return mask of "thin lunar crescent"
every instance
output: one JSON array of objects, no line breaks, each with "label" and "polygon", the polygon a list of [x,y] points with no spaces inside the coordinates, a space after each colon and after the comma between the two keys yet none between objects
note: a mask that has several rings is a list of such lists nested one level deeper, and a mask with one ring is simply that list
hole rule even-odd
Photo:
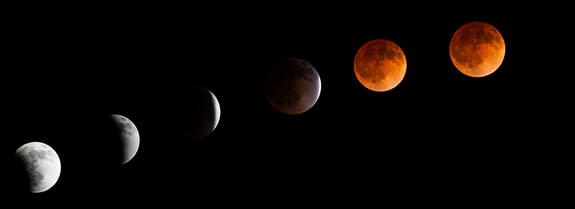
[{"label": "thin lunar crescent", "polygon": [[178,114],[182,119],[180,123],[173,125],[180,130],[183,138],[194,140],[198,140],[203,139],[211,134],[218,126],[221,115],[221,108],[218,100],[215,94],[209,89],[202,87],[198,87],[194,88],[191,88],[188,94],[189,102],[184,103],[186,107]]},{"label": "thin lunar crescent", "polygon": [[44,143],[38,142],[31,142],[21,146],[21,147],[16,150],[16,155],[21,162],[28,175],[29,190],[33,193],[39,193],[44,192],[53,187],[58,180],[61,172],[61,166],[60,159],[54,149]]},{"label": "thin lunar crescent", "polygon": [[215,117],[215,123],[212,129],[212,132],[216,128],[219,122],[220,116],[220,106],[218,101],[215,95],[210,91],[209,92],[212,98],[214,107]]}]

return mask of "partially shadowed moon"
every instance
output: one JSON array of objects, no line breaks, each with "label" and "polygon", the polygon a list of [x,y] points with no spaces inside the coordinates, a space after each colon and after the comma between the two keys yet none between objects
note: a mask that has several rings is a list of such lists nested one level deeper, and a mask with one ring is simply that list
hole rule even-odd
[{"label": "partially shadowed moon", "polygon": [[379,92],[388,91],[396,87],[403,79],[405,75],[407,67],[406,58],[402,50],[398,45],[391,41],[383,39],[375,39],[366,43],[360,48],[356,54],[354,62],[354,70],[357,78],[362,85],[373,91]]},{"label": "partially shadowed moon", "polygon": [[113,114],[111,117],[115,124],[118,131],[120,135],[122,156],[121,162],[124,164],[130,161],[135,155],[139,147],[140,142],[140,138],[139,133],[134,123],[127,118],[121,115]]},{"label": "partially shadowed moon", "polygon": [[452,62],[459,71],[468,76],[473,77],[484,77],[489,75],[496,71],[499,68],[503,61],[505,53],[505,44],[502,36],[498,30],[493,26],[484,22],[470,22],[460,27],[453,36],[450,43],[450,54]]},{"label": "partially shadowed moon", "polygon": [[305,60],[297,58],[284,58],[286,59],[281,59],[273,65],[271,70],[268,72],[265,84],[265,94],[269,102],[273,108],[282,113],[291,115],[300,114],[305,112],[315,105],[318,99],[321,91],[321,82],[319,74],[311,64]]},{"label": "partially shadowed moon", "polygon": [[217,98],[210,90],[203,88],[195,88],[189,90],[188,98],[190,102],[186,108],[180,114],[182,118],[180,126],[183,130],[184,137],[186,138],[195,140],[204,138],[212,133],[218,125],[221,113],[220,106]]},{"label": "partially shadowed moon", "polygon": [[15,154],[22,164],[28,176],[29,190],[34,193],[38,193],[46,191],[56,184],[60,176],[61,168],[60,160],[56,152],[49,146],[40,142],[31,142],[21,146],[21,147],[17,149]]}]

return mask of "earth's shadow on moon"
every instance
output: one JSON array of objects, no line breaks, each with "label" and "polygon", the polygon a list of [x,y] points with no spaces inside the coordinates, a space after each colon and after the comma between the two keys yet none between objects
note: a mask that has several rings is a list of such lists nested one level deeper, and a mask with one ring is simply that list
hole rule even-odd
[{"label": "earth's shadow on moon", "polygon": [[20,196],[31,194],[30,190],[31,184],[29,179],[28,174],[24,160],[15,154],[11,158],[8,166],[7,173],[9,174],[10,184],[4,184],[9,187],[5,190],[10,191],[11,195]]},{"label": "earth's shadow on moon", "polygon": [[299,58],[291,57],[277,60],[266,74],[266,77],[264,81],[264,91],[269,103],[278,111],[290,115],[295,115],[304,113],[315,105],[321,92],[321,81],[318,73],[311,63]]},{"label": "earth's shadow on moon", "polygon": [[[166,111],[157,122],[165,123],[160,125],[165,131],[166,137],[178,140],[206,140],[211,133],[216,129],[219,121],[219,118],[216,113],[218,107],[221,112],[221,107],[217,99],[218,95],[207,88],[195,85],[187,86],[179,92],[179,95],[169,100],[165,107]],[[217,98],[214,100],[211,94],[213,94]]]},{"label": "earth's shadow on moon", "polygon": [[[58,141],[66,145],[57,150],[62,164],[61,178],[57,184],[65,190],[72,191],[80,191],[87,193],[113,187],[114,181],[114,175],[121,171],[122,161],[122,144],[120,132],[109,114],[92,114],[77,118],[73,121],[63,122],[57,122],[55,133],[51,138],[57,138]],[[90,184],[89,189],[85,185]]]}]

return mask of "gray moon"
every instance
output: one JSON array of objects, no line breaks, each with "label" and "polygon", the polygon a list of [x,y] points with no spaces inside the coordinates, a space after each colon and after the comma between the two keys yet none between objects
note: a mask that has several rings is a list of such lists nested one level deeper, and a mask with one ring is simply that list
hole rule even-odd
[{"label": "gray moon", "polygon": [[218,125],[220,119],[221,113],[220,105],[216,96],[209,90],[205,88],[197,88],[199,89],[194,89],[189,92],[191,102],[187,109],[180,114],[186,117],[183,121],[184,129],[185,138],[196,140],[203,139],[212,133]]},{"label": "gray moon", "polygon": [[31,142],[21,146],[21,147],[17,149],[15,154],[21,162],[28,175],[29,190],[33,193],[40,193],[46,191],[55,185],[59,178],[61,171],[61,165],[59,157],[53,148],[43,143],[39,142]]},{"label": "gray moon", "polygon": [[121,147],[122,152],[121,159],[122,165],[128,162],[135,156],[140,144],[140,138],[139,133],[134,123],[130,120],[124,116],[115,114],[112,114],[111,117],[114,122],[120,133]]},{"label": "gray moon", "polygon": [[265,83],[265,94],[269,102],[273,108],[282,113],[290,115],[294,115],[304,113],[314,106],[318,99],[321,91],[321,82],[319,74],[311,64],[305,60],[297,58],[284,58],[275,63],[267,75]]}]

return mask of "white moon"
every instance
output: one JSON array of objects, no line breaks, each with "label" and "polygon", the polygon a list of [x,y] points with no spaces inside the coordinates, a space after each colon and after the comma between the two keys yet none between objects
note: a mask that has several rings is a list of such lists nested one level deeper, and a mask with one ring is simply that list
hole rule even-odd
[{"label": "white moon", "polygon": [[214,119],[215,121],[214,125],[212,129],[212,131],[216,128],[219,122],[220,116],[220,108],[219,103],[217,99],[214,94],[210,91],[209,91],[213,101],[215,115]]},{"label": "white moon", "polygon": [[128,162],[135,156],[140,144],[140,138],[139,133],[134,123],[127,118],[121,115],[113,114],[111,116],[116,125],[120,132],[120,135],[122,147],[122,165]]},{"label": "white moon", "polygon": [[37,193],[44,192],[54,186],[60,176],[61,168],[60,160],[56,152],[49,146],[40,142],[31,142],[21,146],[21,147],[16,150],[16,155],[22,162],[27,172],[30,186],[30,192]]}]

